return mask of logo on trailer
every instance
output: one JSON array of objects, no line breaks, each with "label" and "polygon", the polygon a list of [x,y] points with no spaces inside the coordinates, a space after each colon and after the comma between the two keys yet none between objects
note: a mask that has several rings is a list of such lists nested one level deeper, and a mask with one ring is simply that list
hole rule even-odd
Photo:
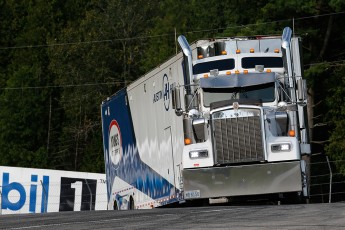
[{"label": "logo on trailer", "polygon": [[169,110],[170,98],[170,90],[169,86],[170,87],[167,74],[164,74],[163,79],[163,88],[164,96],[163,94],[164,98],[164,106],[167,112]]},{"label": "logo on trailer", "polygon": [[170,100],[170,94],[172,87],[173,89],[173,84],[169,84],[168,74],[164,74],[163,79],[162,90],[159,91],[153,95],[153,103],[155,103],[163,99],[164,103],[165,110],[167,111],[169,110]]},{"label": "logo on trailer", "polygon": [[110,158],[113,163],[116,167],[117,168],[122,157],[122,138],[119,125],[117,121],[116,120],[112,120],[109,127],[109,152]]}]

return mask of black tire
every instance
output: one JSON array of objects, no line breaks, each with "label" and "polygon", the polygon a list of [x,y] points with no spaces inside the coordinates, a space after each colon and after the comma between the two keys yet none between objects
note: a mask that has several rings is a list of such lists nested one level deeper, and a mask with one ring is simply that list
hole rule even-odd
[{"label": "black tire", "polygon": [[194,200],[187,200],[185,204],[188,207],[198,207],[209,206],[209,199],[196,199]]},{"label": "black tire", "polygon": [[129,210],[134,210],[135,209],[134,200],[132,196],[130,197],[129,206]]},{"label": "black tire", "polygon": [[285,198],[283,202],[285,204],[305,204],[307,203],[307,199],[300,193],[296,192],[290,192],[292,193],[288,193],[284,194],[284,198]]},{"label": "black tire", "polygon": [[119,210],[117,203],[117,201],[114,201],[114,210]]}]

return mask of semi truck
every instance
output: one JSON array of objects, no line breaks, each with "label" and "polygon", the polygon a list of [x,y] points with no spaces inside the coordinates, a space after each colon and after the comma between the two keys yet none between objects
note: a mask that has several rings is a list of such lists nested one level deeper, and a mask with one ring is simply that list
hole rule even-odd
[{"label": "semi truck", "polygon": [[179,36],[177,41],[181,51],[154,69],[103,101],[101,107],[103,138],[108,204],[108,209],[122,210],[131,209],[145,209],[187,202],[209,201],[221,198],[227,200],[239,197],[261,196],[284,197],[292,194],[301,199],[309,199],[309,159],[311,151],[308,138],[306,81],[303,77],[301,54],[301,38],[293,35],[290,28],[286,26],[281,36],[261,36],[216,38],[199,40],[190,45],[183,35]]}]

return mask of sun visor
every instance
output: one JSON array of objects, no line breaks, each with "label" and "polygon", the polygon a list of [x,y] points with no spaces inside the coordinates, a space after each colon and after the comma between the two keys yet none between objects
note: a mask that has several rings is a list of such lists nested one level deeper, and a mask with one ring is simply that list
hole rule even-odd
[{"label": "sun visor", "polygon": [[270,83],[275,81],[275,73],[249,73],[247,74],[239,74],[228,76],[229,75],[222,76],[203,78],[200,79],[200,87],[203,88],[229,88],[244,87],[265,84]]}]

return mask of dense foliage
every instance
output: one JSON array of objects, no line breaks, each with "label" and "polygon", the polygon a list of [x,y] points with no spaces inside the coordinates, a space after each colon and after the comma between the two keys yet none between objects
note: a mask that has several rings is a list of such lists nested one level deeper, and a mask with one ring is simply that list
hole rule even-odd
[{"label": "dense foliage", "polygon": [[163,0],[158,2],[151,0],[91,0],[87,1],[53,0],[0,0],[0,165],[59,169],[98,172],[104,172],[100,110],[101,101],[177,52],[176,35],[184,34],[190,42],[204,37],[269,34],[280,34],[285,26],[293,27],[295,33],[302,36],[305,72],[309,85],[309,101],[313,109],[309,111],[314,151],[325,151],[333,159],[339,161],[338,167],[345,175],[345,76],[345,33],[342,23],[345,18],[345,2],[338,0],[308,0],[304,1],[286,0],[257,0],[199,1]]}]

